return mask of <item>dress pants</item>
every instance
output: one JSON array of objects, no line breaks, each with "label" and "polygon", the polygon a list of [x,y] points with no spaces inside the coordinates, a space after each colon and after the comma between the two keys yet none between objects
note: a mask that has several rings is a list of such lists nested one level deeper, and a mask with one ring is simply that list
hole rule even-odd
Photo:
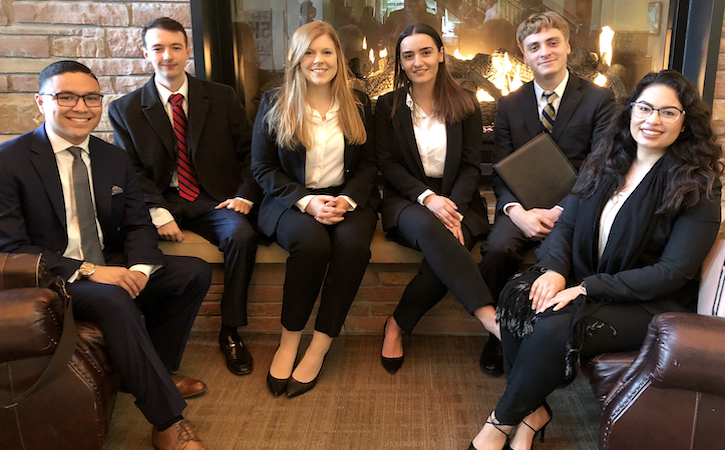
[{"label": "dress pants", "polygon": [[493,303],[491,295],[480,274],[470,253],[475,241],[464,221],[462,228],[466,245],[461,245],[457,238],[427,208],[416,203],[412,203],[400,213],[397,227],[389,231],[392,237],[407,246],[421,251],[424,256],[417,274],[406,288],[393,316],[404,333],[410,334],[423,315],[439,302],[449,289],[472,316],[475,310]]},{"label": "dress pants", "polygon": [[507,282],[517,271],[523,259],[522,254],[528,250],[538,246],[539,242],[526,238],[519,228],[504,214],[498,214],[491,231],[481,246],[482,261],[479,265],[481,276],[490,290],[494,300],[494,304],[497,304],[501,291]]},{"label": "dress pants", "polygon": [[114,364],[119,369],[123,389],[135,396],[136,404],[150,423],[157,427],[162,427],[181,414],[186,404],[170,377],[170,372],[177,370],[194,320],[211,282],[211,271],[206,263],[196,258],[167,256],[165,265],[152,274],[145,288],[134,301],[122,287],[82,280],[66,285],[72,300],[75,319],[96,322],[102,331],[107,349]]},{"label": "dress pants", "polygon": [[258,240],[257,234],[250,222],[249,217],[230,209],[214,209],[220,203],[206,194],[203,190],[197,199],[191,202],[180,197],[176,188],[170,188],[165,191],[164,196],[179,226],[196,232],[215,245],[224,253],[224,290],[221,300],[221,313],[223,326],[239,327],[247,325],[247,308],[248,288],[250,284],[255,262]]},{"label": "dress pants", "polygon": [[286,210],[279,219],[275,236],[276,242],[291,254],[287,259],[281,322],[288,331],[301,331],[307,323],[320,290],[322,293],[314,329],[333,337],[338,336],[354,298],[358,290],[371,256],[370,245],[376,227],[377,212],[369,205],[344,214],[344,220],[334,225],[324,225],[318,222],[310,215],[293,208]]},{"label": "dress pants", "polygon": [[[537,409],[549,394],[565,382],[567,346],[571,341],[571,325],[576,313],[576,307],[571,303],[556,313],[549,309],[541,314],[539,320],[534,323],[532,332],[522,338],[518,338],[505,327],[501,327],[504,367],[507,380],[507,387],[496,407],[495,418],[505,425],[516,425],[530,413]],[[646,335],[649,324],[653,316],[638,303],[604,303],[591,315],[583,318],[580,324],[582,343],[580,353],[581,357],[589,357],[608,352],[636,351],[640,348]]]}]

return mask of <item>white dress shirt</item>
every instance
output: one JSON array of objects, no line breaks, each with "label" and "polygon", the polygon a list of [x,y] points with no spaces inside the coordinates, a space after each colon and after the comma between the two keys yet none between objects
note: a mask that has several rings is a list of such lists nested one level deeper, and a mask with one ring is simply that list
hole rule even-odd
[{"label": "white dress shirt", "polygon": [[[406,94],[406,105],[410,108],[414,134],[418,151],[423,167],[426,176],[432,178],[442,178],[444,172],[447,147],[447,132],[445,123],[435,116],[428,116],[413,100],[410,94]],[[421,206],[428,196],[434,194],[432,190],[426,189],[417,199]]]},{"label": "white dress shirt", "polygon": [[[75,145],[54,133],[47,125],[45,130],[54,153],[60,178],[65,207],[66,225],[66,231],[68,239],[68,244],[63,254],[63,257],[84,261],[85,259],[81,245],[80,234],[80,227],[76,210],[72,173],[72,166],[74,158],[68,148],[76,146],[82,149],[81,157],[87,168],[94,213],[96,217],[96,226],[101,247],[104,248],[104,242],[102,230],[98,221],[93,184],[89,146],[90,136],[86,138],[81,144]],[[148,278],[156,267],[152,265],[138,264],[129,269],[144,273]],[[67,281],[71,283],[77,279],[79,273],[75,272]]]},{"label": "white dress shirt", "polygon": [[[309,189],[321,189],[343,185],[345,181],[345,171],[344,162],[345,142],[344,135],[339,123],[339,103],[335,100],[323,117],[320,113],[309,105],[306,105],[304,120],[314,141],[311,148],[306,149],[305,162],[305,187]],[[304,212],[314,195],[306,195],[295,203],[298,209]],[[341,195],[351,206],[350,212],[355,209],[357,203],[347,196]]]},{"label": "white dress shirt", "polygon": [[[554,110],[558,113],[560,104],[570,77],[569,71],[567,70],[565,77],[561,83],[554,89],[556,96],[552,104]],[[538,85],[538,83],[534,80],[533,82],[535,94],[535,98],[537,99],[538,117],[540,118],[544,109],[547,105],[547,100],[543,95],[544,89]],[[517,202],[511,202],[504,205],[503,209],[504,215],[508,215],[509,208],[515,205],[521,206],[521,204]],[[556,205],[557,208],[563,210],[562,206]]]},{"label": "white dress shirt", "polygon": [[[170,122],[173,127],[173,112],[172,105],[169,101],[170,96],[177,93],[183,96],[182,108],[188,120],[189,101],[188,100],[188,77],[185,77],[183,84],[177,91],[173,92],[168,89],[161,84],[156,76],[154,82],[157,91],[162,104],[164,105],[165,110]],[[157,228],[175,220],[172,214],[164,207],[157,206],[148,208],[153,223]],[[174,170],[168,187],[178,187],[178,172]],[[253,202],[237,196],[237,199],[241,200],[253,207]]]}]

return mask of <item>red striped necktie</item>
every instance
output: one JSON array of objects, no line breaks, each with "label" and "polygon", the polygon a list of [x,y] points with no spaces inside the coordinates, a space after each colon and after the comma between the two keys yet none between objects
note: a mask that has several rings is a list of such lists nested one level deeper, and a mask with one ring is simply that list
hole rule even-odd
[{"label": "red striped necktie", "polygon": [[183,198],[189,201],[193,201],[199,196],[200,190],[199,184],[187,144],[187,119],[182,106],[184,98],[182,94],[176,94],[170,95],[169,100],[172,106],[173,126],[177,151],[177,167],[179,195]]}]

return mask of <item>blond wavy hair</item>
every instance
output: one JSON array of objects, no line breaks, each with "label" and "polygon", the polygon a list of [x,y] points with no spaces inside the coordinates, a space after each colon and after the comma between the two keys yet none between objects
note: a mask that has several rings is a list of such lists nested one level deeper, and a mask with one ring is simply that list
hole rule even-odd
[{"label": "blond wavy hair", "polygon": [[367,139],[367,133],[359,112],[360,104],[350,88],[347,65],[338,36],[331,25],[322,21],[315,21],[304,25],[297,29],[292,37],[286,67],[285,80],[265,118],[270,130],[276,134],[276,144],[293,150],[300,144],[307,149],[313,148],[314,140],[304,119],[307,100],[307,81],[302,74],[300,65],[301,61],[312,42],[320,36],[327,35],[333,41],[337,57],[337,73],[331,82],[332,98],[339,103],[339,123],[346,141],[354,145],[363,144]]}]

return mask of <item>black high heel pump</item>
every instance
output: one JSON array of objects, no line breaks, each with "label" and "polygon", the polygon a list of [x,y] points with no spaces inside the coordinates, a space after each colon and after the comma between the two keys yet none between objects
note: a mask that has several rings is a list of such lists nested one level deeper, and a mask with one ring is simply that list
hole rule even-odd
[{"label": "black high heel pump", "polygon": [[[395,374],[399,370],[402,365],[404,361],[404,355],[400,357],[390,358],[385,357],[381,355],[381,361],[382,365],[386,371],[390,374]],[[389,316],[384,325],[383,332],[383,344],[385,340],[385,334],[388,322],[392,316]]]}]

